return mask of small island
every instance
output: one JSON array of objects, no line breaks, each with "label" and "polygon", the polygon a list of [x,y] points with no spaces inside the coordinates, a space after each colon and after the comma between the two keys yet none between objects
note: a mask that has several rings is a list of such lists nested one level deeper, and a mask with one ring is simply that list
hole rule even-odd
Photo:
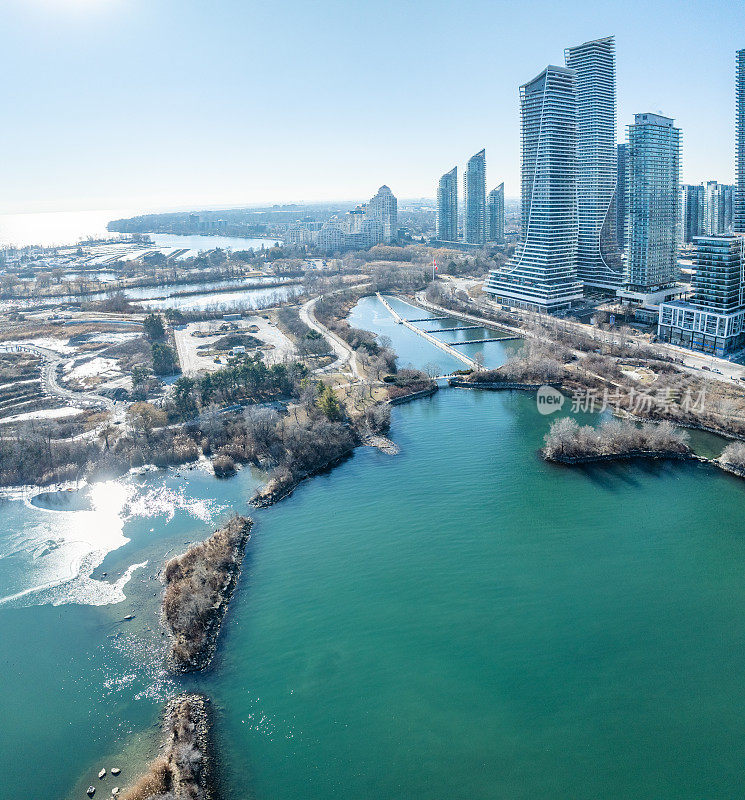
[{"label": "small island", "polygon": [[590,426],[580,426],[573,418],[566,417],[555,420],[545,438],[545,445],[541,452],[545,460],[562,463],[575,464],[634,458],[671,459],[696,459],[687,441],[687,434],[669,423],[636,425],[630,421],[613,419],[605,421],[597,428]]},{"label": "small island", "polygon": [[172,668],[178,672],[193,672],[205,669],[212,660],[221,623],[233,593],[240,573],[245,547],[250,536],[252,519],[236,516],[202,543],[190,546],[186,552],[170,560],[164,570],[165,591],[163,601],[164,620],[173,638],[169,660]]},{"label": "small island", "polygon": [[215,796],[210,735],[209,702],[206,697],[196,694],[187,694],[172,699],[168,704],[164,715],[162,752],[132,786],[117,795],[120,800],[154,800],[158,798],[172,798],[176,800],[212,800]]}]

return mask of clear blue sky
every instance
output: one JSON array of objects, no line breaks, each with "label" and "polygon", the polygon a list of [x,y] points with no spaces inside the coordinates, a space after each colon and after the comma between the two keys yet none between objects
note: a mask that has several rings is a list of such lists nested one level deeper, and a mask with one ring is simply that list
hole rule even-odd
[{"label": "clear blue sky", "polygon": [[563,48],[603,36],[616,34],[619,135],[635,112],[654,111],[675,117],[683,132],[683,180],[691,183],[707,178],[732,181],[734,138],[734,51],[745,46],[745,4],[740,0],[525,0],[366,0],[1,0],[0,57],[4,79],[0,212],[33,210],[205,206],[368,197],[384,182],[400,197],[432,196],[439,175],[486,146],[489,187],[505,180],[507,196],[519,196],[518,87],[550,63],[563,64]]}]

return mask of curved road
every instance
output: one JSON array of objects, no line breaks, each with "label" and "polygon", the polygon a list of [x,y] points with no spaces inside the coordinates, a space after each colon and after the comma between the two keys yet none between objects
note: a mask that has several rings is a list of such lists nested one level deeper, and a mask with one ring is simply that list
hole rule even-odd
[{"label": "curved road", "polygon": [[308,301],[301,306],[299,313],[301,319],[309,327],[326,338],[337,356],[336,361],[326,367],[316,370],[327,372],[339,371],[348,362],[352,373],[356,379],[361,379],[354,351],[347,343],[317,320],[313,311],[315,305],[320,298],[319,296]]},{"label": "curved road", "polygon": [[56,396],[69,405],[85,409],[92,408],[99,408],[109,411],[114,411],[116,403],[112,399],[90,392],[75,392],[60,385],[58,381],[57,368],[66,360],[59,353],[34,345],[28,344],[0,343],[0,352],[27,352],[42,359],[41,372],[41,384],[44,392]]}]

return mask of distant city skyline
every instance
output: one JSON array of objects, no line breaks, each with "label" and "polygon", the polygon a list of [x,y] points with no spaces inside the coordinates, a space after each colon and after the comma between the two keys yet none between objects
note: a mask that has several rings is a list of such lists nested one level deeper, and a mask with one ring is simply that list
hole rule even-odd
[{"label": "distant city skyline", "polygon": [[[128,207],[154,209],[363,199],[385,182],[399,198],[433,197],[434,179],[457,153],[490,152],[489,182],[504,180],[506,198],[518,198],[520,161],[518,87],[548,63],[562,65],[565,46],[609,35],[616,36],[619,142],[634,114],[647,111],[672,116],[683,130],[682,181],[693,184],[707,180],[734,183],[734,119],[732,54],[744,46],[745,8],[732,0],[713,0],[705,6],[668,1],[597,5],[573,0],[558,5],[542,0],[527,4],[467,0],[457,6],[442,0],[349,5],[327,0],[311,5],[292,0],[275,7],[248,0],[226,0],[218,5],[167,0],[5,0],[0,40],[6,85],[1,213]],[[375,45],[375,57],[364,58],[358,49],[361,29]],[[682,58],[681,53],[698,52],[703,41],[717,41],[704,58]],[[467,114],[441,104],[448,92]]]}]

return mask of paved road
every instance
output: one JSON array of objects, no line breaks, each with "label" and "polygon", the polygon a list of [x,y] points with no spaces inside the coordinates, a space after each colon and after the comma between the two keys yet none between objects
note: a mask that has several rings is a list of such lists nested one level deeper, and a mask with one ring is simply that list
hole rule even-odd
[{"label": "paved road", "polygon": [[[666,343],[660,342],[650,343],[641,336],[629,335],[624,331],[625,338],[631,342],[640,346],[650,346],[673,359],[686,371],[708,378],[743,386],[745,377],[745,365],[740,364],[711,355],[697,352]],[[611,343],[618,340],[620,334],[618,330],[602,330],[591,325],[556,317],[550,317],[554,322],[570,330],[574,330],[593,337],[599,342]],[[449,281],[459,289],[465,291],[481,282],[473,279],[454,278]],[[532,316],[531,312],[520,311],[520,315],[527,320]],[[474,314],[478,314],[480,304],[472,300],[474,308]],[[491,301],[483,300],[482,303],[487,307],[494,305]],[[528,331],[523,330],[523,335],[531,335]],[[431,308],[441,308],[430,303]],[[500,327],[509,328],[510,326],[500,324]],[[457,316],[458,312],[447,312]]]},{"label": "paved road", "polygon": [[117,405],[112,399],[90,392],[75,392],[60,385],[58,381],[57,369],[65,360],[63,356],[51,350],[34,345],[26,344],[2,343],[0,347],[0,352],[28,352],[42,359],[41,374],[41,381],[43,392],[58,397],[68,405],[84,409],[99,408],[109,411],[113,411]]},{"label": "paved road", "polygon": [[327,372],[342,371],[344,366],[348,363],[354,378],[361,379],[354,351],[347,343],[317,320],[313,312],[315,305],[320,298],[316,297],[308,301],[301,306],[299,313],[301,319],[309,327],[325,337],[338,357],[335,362],[318,370]]}]

